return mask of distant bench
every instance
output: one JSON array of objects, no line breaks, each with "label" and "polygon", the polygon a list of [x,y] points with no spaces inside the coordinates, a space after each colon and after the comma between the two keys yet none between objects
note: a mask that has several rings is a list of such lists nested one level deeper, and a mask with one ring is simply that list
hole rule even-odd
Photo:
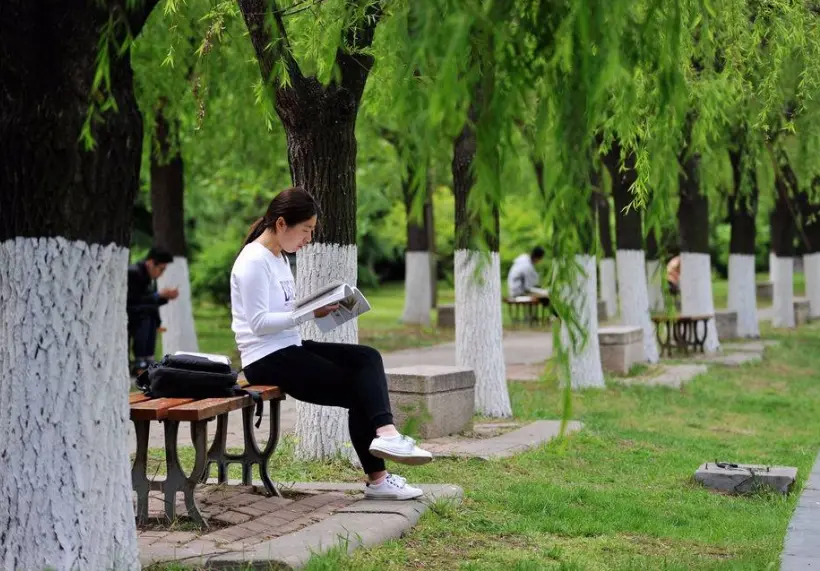
[{"label": "distant bench", "polygon": [[511,320],[513,324],[524,323],[531,325],[539,325],[547,323],[550,316],[553,312],[550,306],[550,302],[548,297],[529,295],[521,295],[523,296],[505,297],[503,301],[507,308]]},{"label": "distant bench", "polygon": [[[278,387],[254,385],[250,389],[259,393],[261,399],[270,404],[270,434],[266,446],[261,451],[254,437],[253,417],[256,404],[250,396],[196,399],[190,398],[151,398],[140,393],[129,394],[130,417],[135,427],[137,447],[132,469],[132,487],[137,493],[137,519],[142,524],[148,517],[148,496],[150,489],[162,491],[165,497],[165,514],[171,521],[175,518],[176,492],[183,492],[188,515],[201,526],[205,523],[195,503],[194,490],[197,483],[206,481],[212,464],[217,466],[219,483],[227,484],[228,464],[237,463],[242,464],[242,480],[244,485],[252,485],[252,466],[258,466],[260,477],[267,492],[272,495],[280,495],[268,475],[268,462],[278,444],[280,428],[280,402],[286,398]],[[147,458],[150,424],[153,420],[164,423],[166,470],[165,481],[150,481],[147,476]],[[177,446],[179,422],[189,422],[196,459],[190,476],[186,476],[180,465]],[[241,409],[243,417],[244,450],[240,455],[226,452],[228,413]],[[207,441],[207,422],[217,418],[216,434],[210,449],[206,449]]]},{"label": "distant bench", "polygon": [[655,325],[656,337],[661,349],[661,355],[666,351],[668,356],[672,356],[673,350],[677,349],[687,354],[691,351],[697,351],[704,352],[704,346],[707,335],[708,321],[714,317],[713,315],[677,315],[655,314],[650,317]]}]

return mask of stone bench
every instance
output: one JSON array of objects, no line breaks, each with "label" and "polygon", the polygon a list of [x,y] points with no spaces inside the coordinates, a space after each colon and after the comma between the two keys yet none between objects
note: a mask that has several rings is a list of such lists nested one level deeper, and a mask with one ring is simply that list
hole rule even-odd
[{"label": "stone bench", "polygon": [[437,307],[437,324],[439,328],[455,328],[455,305],[441,305]]},{"label": "stone bench", "polygon": [[738,338],[738,316],[736,311],[725,309],[720,310],[716,310],[714,315],[716,328],[718,333],[718,338],[721,340],[726,340]]},{"label": "stone bench", "polygon": [[644,361],[643,332],[640,327],[619,325],[599,328],[598,334],[602,365],[603,371],[628,374],[633,364]]},{"label": "stone bench", "polygon": [[807,323],[811,320],[810,315],[810,302],[808,298],[800,297],[795,297],[793,302],[794,306],[794,318],[796,327]]},{"label": "stone bench", "polygon": [[773,282],[762,282],[756,284],[756,294],[758,299],[768,300],[772,300],[773,296]]},{"label": "stone bench", "polygon": [[472,421],[475,404],[475,375],[473,370],[465,367],[430,365],[417,365],[406,367],[386,369],[389,395],[395,423],[399,430],[413,432],[426,440],[457,433],[472,427]]}]

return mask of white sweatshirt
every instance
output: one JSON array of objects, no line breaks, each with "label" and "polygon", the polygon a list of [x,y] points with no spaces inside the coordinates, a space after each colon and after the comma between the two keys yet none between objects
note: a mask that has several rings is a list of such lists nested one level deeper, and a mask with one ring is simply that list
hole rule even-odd
[{"label": "white sweatshirt", "polygon": [[531,259],[530,254],[525,253],[518,256],[514,261],[509,271],[507,279],[508,291],[508,296],[513,297],[527,294],[534,287],[538,285],[539,278]]},{"label": "white sweatshirt", "polygon": [[286,257],[274,255],[270,250],[254,241],[242,249],[232,268],[230,284],[231,291],[232,327],[240,354],[242,368],[278,350],[293,345],[301,345],[301,337],[292,314],[295,302],[295,284],[293,275]]}]

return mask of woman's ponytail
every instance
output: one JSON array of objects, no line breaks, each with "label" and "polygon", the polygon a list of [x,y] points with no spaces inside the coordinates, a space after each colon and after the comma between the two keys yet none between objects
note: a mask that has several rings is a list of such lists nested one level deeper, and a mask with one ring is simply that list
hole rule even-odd
[{"label": "woman's ponytail", "polygon": [[244,241],[243,247],[254,241],[264,232],[265,228],[265,221],[264,217],[260,217],[251,225],[248,233]]}]

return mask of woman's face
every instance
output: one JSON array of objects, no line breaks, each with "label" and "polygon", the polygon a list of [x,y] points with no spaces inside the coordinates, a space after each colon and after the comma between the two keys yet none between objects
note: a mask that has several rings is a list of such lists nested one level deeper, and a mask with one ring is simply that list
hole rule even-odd
[{"label": "woman's face", "polygon": [[302,247],[311,242],[313,233],[317,223],[317,216],[315,215],[309,219],[289,227],[281,216],[277,221],[276,228],[276,232],[280,245],[285,252],[294,253]]}]

